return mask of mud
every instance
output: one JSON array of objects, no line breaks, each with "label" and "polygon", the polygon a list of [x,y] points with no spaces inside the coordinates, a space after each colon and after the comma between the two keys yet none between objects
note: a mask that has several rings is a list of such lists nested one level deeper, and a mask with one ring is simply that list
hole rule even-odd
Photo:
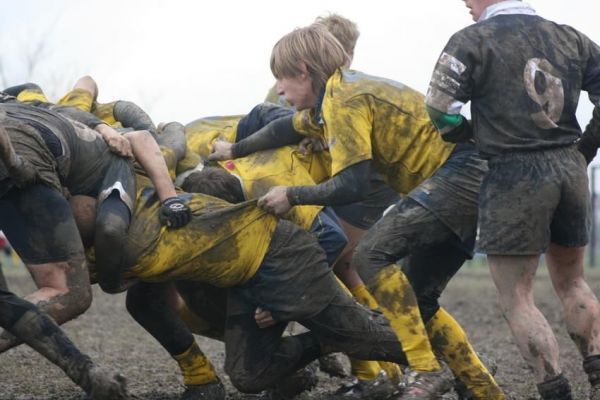
[{"label": "mud", "polygon": [[[124,295],[106,296],[95,286],[93,303],[90,310],[76,320],[65,325],[65,329],[76,344],[96,361],[121,372],[127,377],[130,391],[137,400],[177,399],[183,391],[176,364],[160,346],[134,322],[124,309]],[[463,326],[469,335],[476,350],[495,360],[499,364],[496,379],[511,399],[538,399],[532,373],[519,354],[497,304],[493,284],[485,267],[465,267],[451,282],[442,299],[442,303]],[[84,399],[83,393],[58,369],[30,349],[21,346],[0,355],[0,400],[61,400]],[[588,398],[589,385],[576,346],[571,340],[562,319],[562,309],[554,295],[545,270],[541,269],[536,284],[537,304],[548,319],[556,334],[561,348],[561,359],[564,373],[571,383],[575,400]],[[201,348],[209,355],[221,376],[225,376],[223,372],[224,349],[220,342],[198,337]],[[19,294],[28,293],[33,287],[30,278],[20,268],[7,268],[9,287]],[[326,399],[325,394],[337,388],[342,381],[319,373],[320,381],[318,388],[298,399]],[[587,272],[588,280],[596,296],[600,293],[600,268]],[[230,400],[257,399],[257,396],[244,396],[236,392],[225,377],[225,382]]]}]

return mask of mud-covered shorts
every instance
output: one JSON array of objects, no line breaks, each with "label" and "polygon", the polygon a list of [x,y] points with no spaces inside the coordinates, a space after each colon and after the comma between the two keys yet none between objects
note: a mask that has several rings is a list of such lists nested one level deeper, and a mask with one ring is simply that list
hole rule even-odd
[{"label": "mud-covered shorts", "polygon": [[66,261],[72,256],[78,254],[83,254],[83,247],[78,230],[69,205],[63,194],[45,185],[35,184],[22,189],[14,188],[6,194],[0,198],[0,227],[21,259],[28,264],[39,264]]},{"label": "mud-covered shorts", "polygon": [[489,172],[481,185],[477,247],[480,252],[493,255],[534,255],[542,253],[548,248],[550,242],[567,247],[579,247],[587,244],[591,213],[591,206],[586,164],[584,157],[574,145],[551,150],[506,154],[489,159]]}]

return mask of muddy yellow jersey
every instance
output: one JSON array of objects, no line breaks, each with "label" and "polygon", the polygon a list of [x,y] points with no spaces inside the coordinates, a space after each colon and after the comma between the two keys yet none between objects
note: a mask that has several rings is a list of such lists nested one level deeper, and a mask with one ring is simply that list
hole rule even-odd
[{"label": "muddy yellow jersey", "polygon": [[235,116],[227,116],[203,118],[193,121],[185,126],[186,137],[188,148],[205,160],[212,151],[212,146],[215,140],[220,139],[231,143],[235,142],[237,131],[237,127],[242,115]]},{"label": "muddy yellow jersey", "polygon": [[93,103],[93,98],[92,94],[88,91],[83,89],[74,89],[68,92],[59,100],[57,104],[63,106],[75,107],[86,112],[91,112],[92,107]]},{"label": "muddy yellow jersey", "polygon": [[121,128],[122,126],[117,120],[114,115],[114,108],[117,102],[117,101],[107,103],[94,103],[94,105],[91,112],[98,118],[104,122],[108,125],[112,127]]},{"label": "muddy yellow jersey", "polygon": [[[203,118],[194,121],[186,125],[186,137],[188,149],[197,154],[205,160],[212,151],[213,143],[217,140],[224,140],[231,143],[235,142],[239,122],[244,116],[230,116]],[[310,174],[314,182],[319,183],[329,178],[330,174],[331,159],[328,152],[324,152],[305,155],[297,151],[293,151],[292,155],[294,162],[302,163]],[[179,166],[177,171],[180,172]]]},{"label": "muddy yellow jersey", "polygon": [[49,99],[48,99],[43,91],[37,85],[33,85],[21,91],[20,91],[16,97],[16,99],[20,102],[28,104],[33,103],[50,103]]},{"label": "muddy yellow jersey", "polygon": [[321,108],[297,112],[294,117],[294,127],[301,133],[312,136],[323,136],[328,143],[331,156],[331,176],[361,161],[372,160],[374,166],[400,194],[406,194],[436,171],[447,159],[454,148],[454,144],[444,142],[428,117],[422,94],[400,83],[350,70],[338,70],[327,82]]},{"label": "muddy yellow jersey", "polygon": [[[227,161],[219,162],[226,170],[240,178],[246,198],[257,198],[267,193],[270,188],[276,186],[296,186],[315,185],[314,181],[303,163],[299,161],[302,156],[296,148],[289,146],[258,152],[245,157]],[[323,206],[295,206],[284,217],[306,230],[310,229],[316,216],[321,210]]]},{"label": "muddy yellow jersey", "polygon": [[266,253],[277,222],[275,217],[258,208],[254,201],[234,205],[210,196],[199,194],[181,194],[192,211],[192,221],[180,229],[169,229],[161,224],[158,217],[160,202],[153,187],[145,176],[137,175],[138,188],[136,205],[125,244],[124,263],[129,267],[126,278],[136,277],[145,281],[186,280],[202,281],[218,287],[229,287],[246,282],[256,273]]}]

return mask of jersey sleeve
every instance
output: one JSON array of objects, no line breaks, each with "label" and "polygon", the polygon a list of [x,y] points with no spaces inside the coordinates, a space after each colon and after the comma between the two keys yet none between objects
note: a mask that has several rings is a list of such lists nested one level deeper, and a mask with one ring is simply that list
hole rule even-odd
[{"label": "jersey sleeve", "polygon": [[329,148],[332,162],[331,171],[331,175],[334,176],[341,171],[359,162],[372,159],[372,146],[371,137],[373,122],[373,118],[368,101],[367,96],[357,96],[343,102],[341,105],[324,110],[325,128],[325,135]]}]

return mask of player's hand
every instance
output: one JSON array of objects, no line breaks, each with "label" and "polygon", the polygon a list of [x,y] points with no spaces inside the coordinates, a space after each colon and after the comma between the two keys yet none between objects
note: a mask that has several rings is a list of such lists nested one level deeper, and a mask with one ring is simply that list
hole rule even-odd
[{"label": "player's hand", "polygon": [[208,155],[208,161],[223,161],[232,159],[232,148],[233,144],[226,141],[220,140],[216,140],[213,145],[212,153]]},{"label": "player's hand", "polygon": [[180,197],[171,197],[162,202],[159,213],[159,217],[161,224],[166,225],[167,227],[175,229],[180,228],[188,224],[191,219],[192,214],[190,209]]},{"label": "player's hand", "polygon": [[322,140],[324,139],[311,137],[306,137],[301,140],[299,144],[299,149],[301,153],[306,154],[321,152],[327,149],[327,144]]},{"label": "player's hand", "polygon": [[261,208],[275,215],[280,216],[284,214],[289,211],[292,207],[288,199],[287,194],[287,187],[281,186],[277,186],[270,189],[264,196],[260,197],[257,204]]},{"label": "player's hand", "polygon": [[259,328],[267,328],[276,324],[276,322],[273,318],[272,313],[268,310],[263,310],[262,308],[258,307],[257,308],[255,312],[255,320]]},{"label": "player's hand", "polygon": [[114,153],[124,157],[133,158],[133,154],[130,142],[124,137],[119,134],[113,136],[105,137],[105,140],[110,150]]}]

